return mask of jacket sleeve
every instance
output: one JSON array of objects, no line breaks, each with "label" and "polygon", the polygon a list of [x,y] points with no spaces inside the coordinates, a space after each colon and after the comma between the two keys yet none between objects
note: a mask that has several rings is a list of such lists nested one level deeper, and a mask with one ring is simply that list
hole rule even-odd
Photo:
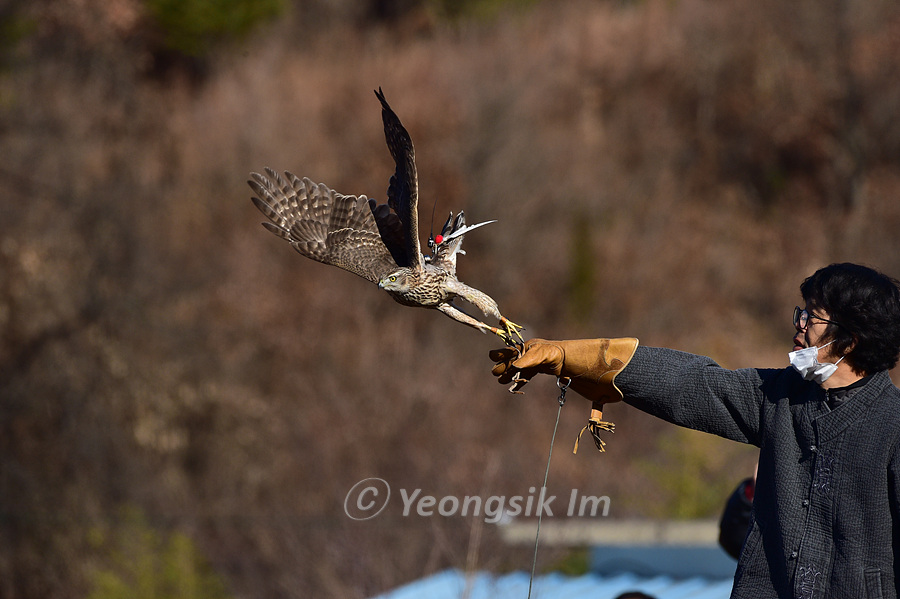
[{"label": "jacket sleeve", "polygon": [[623,393],[625,402],[643,411],[675,424],[741,442],[760,446],[762,412],[765,395],[763,390],[768,378],[781,371],[771,371],[754,369],[728,370],[721,367],[710,358],[668,349],[639,346],[629,364],[616,378],[616,384]]}]

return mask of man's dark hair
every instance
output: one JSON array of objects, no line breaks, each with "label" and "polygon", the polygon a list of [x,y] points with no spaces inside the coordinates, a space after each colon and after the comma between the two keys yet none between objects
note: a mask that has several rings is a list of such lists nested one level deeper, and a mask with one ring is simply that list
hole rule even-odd
[{"label": "man's dark hair", "polygon": [[800,289],[803,298],[812,309],[818,308],[828,313],[827,318],[840,325],[830,324],[826,330],[826,337],[834,340],[834,350],[837,355],[843,355],[853,346],[846,359],[855,370],[867,374],[889,369],[896,365],[900,356],[900,282],[868,267],[849,263],[840,263],[821,268],[801,284]]}]

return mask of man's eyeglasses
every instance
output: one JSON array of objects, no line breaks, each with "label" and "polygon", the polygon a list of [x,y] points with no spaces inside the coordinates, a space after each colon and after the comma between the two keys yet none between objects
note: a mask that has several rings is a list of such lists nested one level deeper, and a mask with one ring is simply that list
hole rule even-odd
[{"label": "man's eyeglasses", "polygon": [[805,309],[795,306],[793,314],[793,323],[795,327],[800,330],[804,330],[808,327],[810,319],[814,319],[841,327],[843,326],[838,322],[826,319],[810,313]]}]

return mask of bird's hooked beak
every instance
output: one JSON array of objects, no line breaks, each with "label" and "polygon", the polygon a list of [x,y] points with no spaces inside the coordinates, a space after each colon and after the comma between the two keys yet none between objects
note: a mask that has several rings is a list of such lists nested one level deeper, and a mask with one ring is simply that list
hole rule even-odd
[{"label": "bird's hooked beak", "polygon": [[379,289],[384,289],[384,281],[382,278],[380,281],[379,279],[378,285]]}]

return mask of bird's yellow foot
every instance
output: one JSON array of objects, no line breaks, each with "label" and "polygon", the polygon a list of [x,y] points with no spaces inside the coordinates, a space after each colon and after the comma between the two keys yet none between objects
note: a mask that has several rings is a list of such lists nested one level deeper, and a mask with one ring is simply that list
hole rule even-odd
[{"label": "bird's yellow foot", "polygon": [[524,339],[519,331],[525,328],[503,317],[500,318],[500,323],[503,329],[496,329],[495,332],[504,340],[507,345],[514,346],[521,343],[524,343]]}]

